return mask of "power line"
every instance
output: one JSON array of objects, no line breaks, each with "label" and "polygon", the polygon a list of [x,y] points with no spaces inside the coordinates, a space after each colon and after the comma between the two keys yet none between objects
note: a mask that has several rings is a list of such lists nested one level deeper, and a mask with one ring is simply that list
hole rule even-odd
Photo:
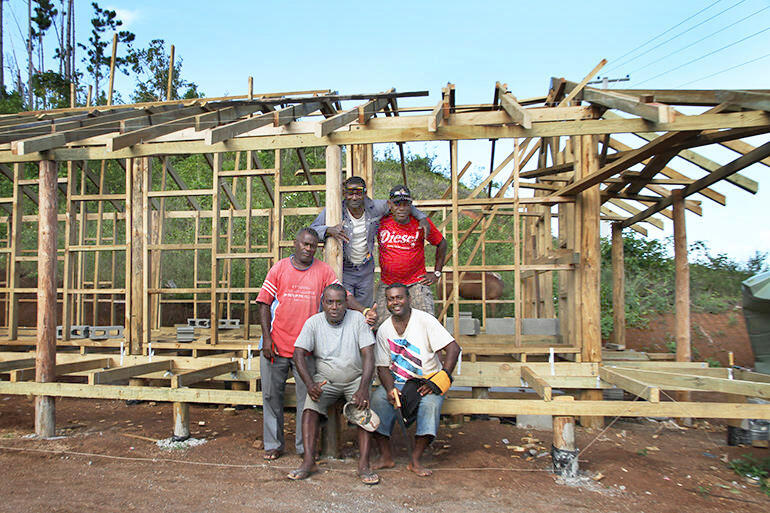
[{"label": "power line", "polygon": [[750,18],[770,8],[770,5],[749,15],[706,36],[663,57],[649,63],[629,73],[630,74],[634,74],[652,65],[657,64],[666,59],[709,38]]},{"label": "power line", "polygon": [[613,61],[617,61],[622,59],[636,51],[642,48],[651,42],[666,34],[686,22],[712,7],[713,6],[722,1],[723,0],[716,0],[716,1],[704,8],[661,33],[657,35],[640,45],[630,51],[615,59]]},{"label": "power line", "polygon": [[733,46],[756,36],[769,30],[770,30],[770,26],[766,28],[746,37],[717,49],[702,56],[691,60],[683,64],[664,72],[660,73],[637,84],[636,85],[637,87],[656,78],[660,77],[669,73],[680,69],[717,53],[723,50]]},{"label": "power line", "polygon": [[702,80],[724,73],[757,61],[770,57],[770,52],[760,57],[755,58],[745,62],[725,69],[696,79],[677,86],[677,88],[680,88]]},{"label": "power line", "polygon": [[623,66],[637,59],[662,46],[677,38],[706,23],[721,15],[746,1],[747,0],[741,0],[725,9],[681,32],[662,42],[640,54],[622,63],[617,65],[617,67]]}]

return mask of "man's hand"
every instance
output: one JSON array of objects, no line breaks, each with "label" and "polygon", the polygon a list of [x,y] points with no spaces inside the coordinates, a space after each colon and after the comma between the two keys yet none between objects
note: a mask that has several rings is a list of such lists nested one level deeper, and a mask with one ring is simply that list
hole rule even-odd
[{"label": "man's hand", "polygon": [[428,218],[424,218],[419,221],[419,229],[423,230],[423,235],[426,241],[431,230],[431,226],[429,220],[428,222]]},{"label": "man's hand", "polygon": [[431,387],[425,384],[423,384],[417,390],[420,395],[423,396],[430,394],[434,392]]},{"label": "man's hand", "polygon": [[376,309],[377,309],[377,305],[375,302],[372,307],[368,309],[365,309],[366,313],[365,312],[365,317],[366,323],[370,326],[374,326],[378,319],[378,315]]},{"label": "man's hand", "polygon": [[400,403],[400,399],[401,394],[399,390],[398,389],[394,387],[394,388],[390,390],[387,394],[387,398],[389,403],[394,406],[395,409],[396,405],[396,397],[398,397],[399,399],[399,405]]},{"label": "man's hand", "polygon": [[263,336],[263,346],[261,350],[261,354],[267,359],[272,361],[275,355],[272,349],[273,343],[272,339],[268,336]]},{"label": "man's hand", "polygon": [[424,285],[429,286],[437,282],[439,278],[438,279],[434,273],[430,272],[422,276],[422,277],[419,283]]},{"label": "man's hand", "polygon": [[322,391],[322,386],[328,382],[325,380],[320,383],[313,382],[312,386],[308,387],[307,392],[313,401],[319,401]]},{"label": "man's hand", "polygon": [[345,233],[342,222],[335,226],[331,226],[327,227],[327,233],[342,243],[349,242],[349,236]]},{"label": "man's hand", "polygon": [[367,387],[362,383],[358,390],[353,394],[352,398],[352,402],[360,409],[364,409],[369,407],[369,391]]}]

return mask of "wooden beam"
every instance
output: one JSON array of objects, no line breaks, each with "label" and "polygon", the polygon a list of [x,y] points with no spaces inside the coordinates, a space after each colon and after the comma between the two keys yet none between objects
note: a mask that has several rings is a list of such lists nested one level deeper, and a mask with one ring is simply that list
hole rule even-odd
[{"label": "wooden beam", "polygon": [[613,294],[612,298],[613,316],[613,323],[612,340],[618,349],[625,349],[626,342],[625,295],[624,241],[622,234],[622,225],[613,222],[611,231],[612,243],[611,249]]},{"label": "wooden beam", "polygon": [[[116,151],[128,147],[188,128],[195,126],[197,115],[193,115],[187,117],[171,120],[164,123],[137,129],[133,131],[112,137],[107,140],[107,151]],[[199,110],[204,110],[200,107]]]},{"label": "wooden beam", "polygon": [[0,362],[0,373],[6,373],[13,370],[18,369],[22,369],[35,364],[36,360],[35,358],[23,358],[19,359]]},{"label": "wooden beam", "polygon": [[514,96],[510,93],[504,93],[500,98],[502,108],[511,118],[514,122],[518,123],[526,129],[530,129],[532,126],[532,117],[527,109],[526,109],[519,104]]},{"label": "wooden beam", "polygon": [[175,375],[171,379],[171,388],[180,388],[204,381],[211,378],[236,371],[238,368],[238,362],[232,361],[200,369],[192,370]]},{"label": "wooden beam", "polygon": [[599,368],[599,375],[601,379],[641,398],[657,404],[660,400],[660,389],[656,386],[645,383],[629,377],[605,365]]},{"label": "wooden beam", "polygon": [[224,125],[219,127],[210,129],[204,136],[205,144],[212,145],[222,142],[255,129],[272,124],[278,126],[287,124],[301,117],[320,109],[322,103],[318,102],[309,103],[292,106],[272,112],[270,112]]},{"label": "wooden beam", "polygon": [[722,378],[675,372],[640,369],[634,369],[618,366],[612,368],[618,373],[630,378],[645,382],[665,389],[669,386],[695,391],[716,392],[762,398],[766,399],[770,398],[770,383],[765,383],[753,381],[746,381],[735,379]]},{"label": "wooden beam", "polygon": [[764,92],[758,92],[741,90],[735,91],[723,91],[716,91],[715,94],[720,103],[725,103],[743,108],[749,110],[759,110],[770,111],[770,93]]},{"label": "wooden beam", "polygon": [[[583,90],[582,99],[585,101],[601,105],[605,107],[618,110],[635,115],[656,123],[665,123],[673,121],[675,114],[675,110],[671,107],[667,105],[658,103],[646,103],[641,101],[638,97],[634,97],[611,91],[605,91],[587,87]],[[574,84],[567,81],[567,88],[569,91]]]},{"label": "wooden beam", "polygon": [[170,360],[159,360],[157,361],[105,370],[95,372],[89,375],[89,385],[109,384],[127,380],[130,378],[156,372],[167,371],[171,371],[174,362]]},{"label": "wooden beam", "polygon": [[[68,374],[85,371],[104,368],[109,366],[110,362],[110,358],[98,358],[95,359],[58,364],[54,366],[54,372],[56,377]],[[30,368],[23,368],[11,371],[11,381],[27,381],[35,378],[35,367]]]},{"label": "wooden beam", "polygon": [[[591,79],[606,65],[607,61],[606,59],[602,59],[583,79],[582,81],[572,88],[558,106],[567,106],[582,90]],[[566,86],[566,82],[561,78],[562,83]]]},{"label": "wooden beam", "polygon": [[552,401],[552,388],[547,381],[536,373],[529,367],[523,366],[521,369],[521,377],[544,401]]},{"label": "wooden beam", "polygon": [[336,130],[354,121],[358,120],[359,123],[363,124],[377,112],[381,110],[388,105],[389,100],[386,96],[382,98],[373,99],[361,105],[332,116],[319,123],[315,130],[316,137],[324,137]]}]

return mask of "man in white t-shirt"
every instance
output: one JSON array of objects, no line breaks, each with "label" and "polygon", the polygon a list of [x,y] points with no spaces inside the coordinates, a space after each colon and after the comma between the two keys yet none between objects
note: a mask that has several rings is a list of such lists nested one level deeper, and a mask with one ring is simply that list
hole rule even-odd
[{"label": "man in white t-shirt", "polygon": [[[343,252],[343,262],[342,283],[361,305],[368,308],[373,306],[374,298],[374,281],[375,263],[373,257],[376,235],[378,231],[380,219],[390,211],[387,200],[372,200],[366,194],[366,183],[361,177],[355,176],[347,179],[343,184],[343,196],[342,223],[335,226],[326,226],[326,209],[323,210],[313,222],[310,227],[316,231],[320,239],[324,240],[330,235],[342,242]],[[426,215],[412,205],[411,213],[419,222],[420,227],[426,235],[430,229]]]},{"label": "man in white t-shirt", "polygon": [[[400,401],[411,414],[407,415],[407,422],[417,421],[414,448],[407,468],[422,478],[433,473],[421,465],[420,459],[424,451],[437,434],[444,394],[451,385],[451,376],[460,354],[460,347],[449,332],[431,314],[410,307],[409,288],[399,282],[388,286],[385,292],[387,307],[392,315],[380,327],[377,333],[377,344],[375,354],[375,363],[382,386],[373,393],[371,407],[380,418],[380,425],[374,434],[380,453],[380,459],[372,468],[392,468],[395,464],[390,443],[390,437],[396,418],[395,405],[395,394],[399,395]],[[442,365],[437,353],[446,351]]]}]

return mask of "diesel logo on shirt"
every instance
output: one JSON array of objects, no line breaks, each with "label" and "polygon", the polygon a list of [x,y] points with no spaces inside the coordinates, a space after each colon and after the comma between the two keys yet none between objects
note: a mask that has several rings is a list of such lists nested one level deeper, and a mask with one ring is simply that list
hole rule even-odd
[{"label": "diesel logo on shirt", "polygon": [[415,235],[392,233],[386,229],[381,229],[379,235],[380,244],[384,244],[407,245],[414,248],[419,237],[419,230],[413,234]]}]

